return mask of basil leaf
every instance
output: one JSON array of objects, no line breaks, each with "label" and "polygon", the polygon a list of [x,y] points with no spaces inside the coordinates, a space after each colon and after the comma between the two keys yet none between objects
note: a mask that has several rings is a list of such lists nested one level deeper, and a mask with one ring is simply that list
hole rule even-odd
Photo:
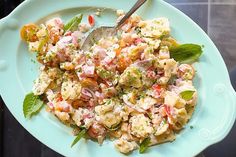
[{"label": "basil leaf", "polygon": [[194,44],[184,44],[180,45],[176,47],[171,47],[170,50],[170,54],[171,58],[173,58],[177,61],[181,63],[191,63],[197,60],[198,60],[198,59],[201,55],[203,51],[202,52],[202,47],[200,45]]},{"label": "basil leaf", "polygon": [[84,136],[87,130],[85,129],[84,129],[80,131],[77,136],[72,143],[71,146],[72,147]]},{"label": "basil leaf", "polygon": [[188,91],[184,91],[180,93],[181,97],[185,100],[187,101],[191,100],[193,95],[195,92],[196,91],[186,90]]},{"label": "basil leaf", "polygon": [[25,118],[29,118],[34,114],[35,114],[40,110],[43,105],[44,104],[42,100],[40,100],[39,96],[34,95],[32,92],[26,95],[24,100],[23,103],[23,110],[24,116]]},{"label": "basil leaf", "polygon": [[150,143],[151,139],[150,137],[146,138],[145,138],[140,145],[139,152],[140,153],[144,153],[147,149]]},{"label": "basil leaf", "polygon": [[79,28],[78,27],[78,26],[81,22],[83,15],[84,14],[80,14],[74,17],[66,24],[65,24],[64,28],[64,32],[69,31],[74,31]]}]

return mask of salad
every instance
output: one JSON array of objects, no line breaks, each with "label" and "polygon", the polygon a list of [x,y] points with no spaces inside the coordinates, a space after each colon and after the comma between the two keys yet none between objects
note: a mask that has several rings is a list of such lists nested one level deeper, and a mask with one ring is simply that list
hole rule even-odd
[{"label": "salad", "polygon": [[[113,141],[116,149],[122,153],[129,153],[138,148],[141,154],[150,146],[166,142],[175,140],[175,136],[184,127],[191,117],[197,102],[197,91],[193,85],[193,81],[195,74],[195,70],[191,63],[196,62],[202,53],[202,47],[195,44],[179,44],[170,34],[170,24],[167,18],[163,17],[147,20],[143,20],[139,15],[132,15],[121,28],[115,36],[109,36],[94,42],[89,51],[83,52],[80,48],[88,33],[96,24],[95,20],[97,16],[103,16],[98,13],[88,16],[88,23],[82,23],[83,14],[76,16],[66,23],[59,18],[54,18],[41,25],[29,24],[23,26],[20,33],[22,40],[26,42],[30,51],[36,54],[37,60],[41,65],[39,75],[34,82],[33,88],[31,93],[27,94],[23,103],[23,111],[26,119],[38,113],[42,106],[45,106],[46,110],[57,117],[61,122],[73,128],[76,137],[71,146],[74,146],[81,138],[92,139],[96,141],[101,145],[105,139],[109,139]],[[117,10],[118,22],[124,15],[123,10]]]}]

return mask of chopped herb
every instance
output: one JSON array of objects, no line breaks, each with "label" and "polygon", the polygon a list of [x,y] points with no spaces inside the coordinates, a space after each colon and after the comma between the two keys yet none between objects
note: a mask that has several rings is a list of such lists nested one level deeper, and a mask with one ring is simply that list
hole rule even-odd
[{"label": "chopped herb", "polygon": [[193,126],[190,126],[190,129],[193,129]]},{"label": "chopped herb", "polygon": [[149,137],[147,138],[145,138],[140,145],[139,152],[140,153],[144,153],[147,149],[151,141],[151,138]]},{"label": "chopped herb", "polygon": [[100,78],[101,77],[103,79],[108,79],[113,77],[114,75],[112,72],[108,71],[101,67],[97,67],[97,71],[96,71]]},{"label": "chopped herb", "polygon": [[111,104],[112,100],[110,99],[109,100],[108,99],[106,103],[107,105]]},{"label": "chopped herb", "polygon": [[176,75],[172,75],[169,80],[168,83],[170,85],[171,85],[175,84],[177,77]]},{"label": "chopped herb", "polygon": [[141,32],[141,27],[136,27],[135,30],[137,33],[138,34],[142,33]]},{"label": "chopped herb", "polygon": [[165,124],[167,124],[167,121],[164,117],[163,122]]},{"label": "chopped herb", "polygon": [[31,62],[36,63],[36,61],[32,59],[31,58]]},{"label": "chopped herb", "polygon": [[72,147],[85,135],[87,130],[85,129],[84,129],[80,131],[77,136],[72,143],[71,146]]}]

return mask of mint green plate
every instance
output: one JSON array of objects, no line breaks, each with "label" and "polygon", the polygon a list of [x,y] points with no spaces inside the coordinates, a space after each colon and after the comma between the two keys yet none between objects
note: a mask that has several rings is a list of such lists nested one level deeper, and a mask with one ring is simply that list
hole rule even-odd
[{"label": "mint green plate", "polygon": [[[35,59],[34,55],[28,52],[26,44],[21,41],[19,35],[20,28],[25,24],[32,22],[37,22],[39,23],[56,16],[62,17],[63,20],[67,20],[77,14],[82,12],[86,15],[94,13],[97,8],[104,8],[102,16],[96,19],[98,25],[113,25],[116,17],[114,9],[122,9],[127,11],[135,2],[135,0],[121,0],[117,1],[105,0],[33,0],[26,0],[8,16],[0,21],[0,93],[4,101],[11,112],[24,128],[44,144],[63,155],[73,157],[82,156],[91,157],[112,155],[113,157],[124,156],[114,149],[112,142],[106,140],[101,147],[96,142],[81,140],[74,148],[69,148],[74,138],[71,133],[71,129],[63,125],[53,116],[43,110],[36,116],[29,120],[24,119],[22,108],[22,104],[25,94],[31,90],[33,81],[37,76],[39,65],[31,61]],[[204,45],[204,53],[199,62],[195,64],[197,71],[197,76],[195,80],[195,85],[198,89],[199,95],[197,107],[192,118],[183,131],[179,134],[174,142],[162,144],[151,148],[144,154],[139,156],[158,157],[182,157],[193,156],[199,153],[207,147],[223,139],[230,130],[235,120],[236,110],[236,94],[231,86],[227,70],[222,58],[219,52],[213,43],[200,27],[184,14],[170,5],[163,1],[157,0],[150,0],[137,12],[145,19],[150,19],[163,16],[168,17],[171,23],[172,35],[183,43],[196,43]],[[138,150],[129,155],[132,156],[138,156]],[[190,126],[195,127],[190,130]]]}]

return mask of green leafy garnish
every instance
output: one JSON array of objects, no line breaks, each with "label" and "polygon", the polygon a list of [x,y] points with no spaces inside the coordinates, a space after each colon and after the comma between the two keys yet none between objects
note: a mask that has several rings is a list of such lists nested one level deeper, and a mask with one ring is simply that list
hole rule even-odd
[{"label": "green leafy garnish", "polygon": [[72,147],[85,135],[87,130],[85,129],[84,129],[80,131],[77,136],[72,143],[71,146]]},{"label": "green leafy garnish", "polygon": [[195,92],[196,91],[186,90],[188,91],[184,91],[180,93],[181,97],[185,100],[187,101],[191,100],[193,95]]},{"label": "green leafy garnish", "polygon": [[29,118],[33,116],[32,115],[36,114],[41,108],[42,107],[44,103],[40,98],[40,97],[35,95],[31,92],[32,93],[27,94],[25,97],[23,104],[23,111],[25,118]]},{"label": "green leafy garnish", "polygon": [[202,52],[202,47],[200,45],[194,44],[183,44],[175,47],[171,47],[170,50],[170,54],[171,58],[173,58],[177,61],[181,63],[191,63],[197,60],[198,60],[198,59],[201,55],[203,51]]},{"label": "green leafy garnish", "polygon": [[147,149],[151,141],[151,138],[149,137],[147,138],[145,138],[140,145],[139,152],[140,153],[144,153]]},{"label": "green leafy garnish", "polygon": [[66,24],[65,24],[64,29],[65,33],[67,31],[74,31],[79,28],[78,27],[78,26],[81,22],[83,15],[84,14],[80,14],[74,17]]}]

